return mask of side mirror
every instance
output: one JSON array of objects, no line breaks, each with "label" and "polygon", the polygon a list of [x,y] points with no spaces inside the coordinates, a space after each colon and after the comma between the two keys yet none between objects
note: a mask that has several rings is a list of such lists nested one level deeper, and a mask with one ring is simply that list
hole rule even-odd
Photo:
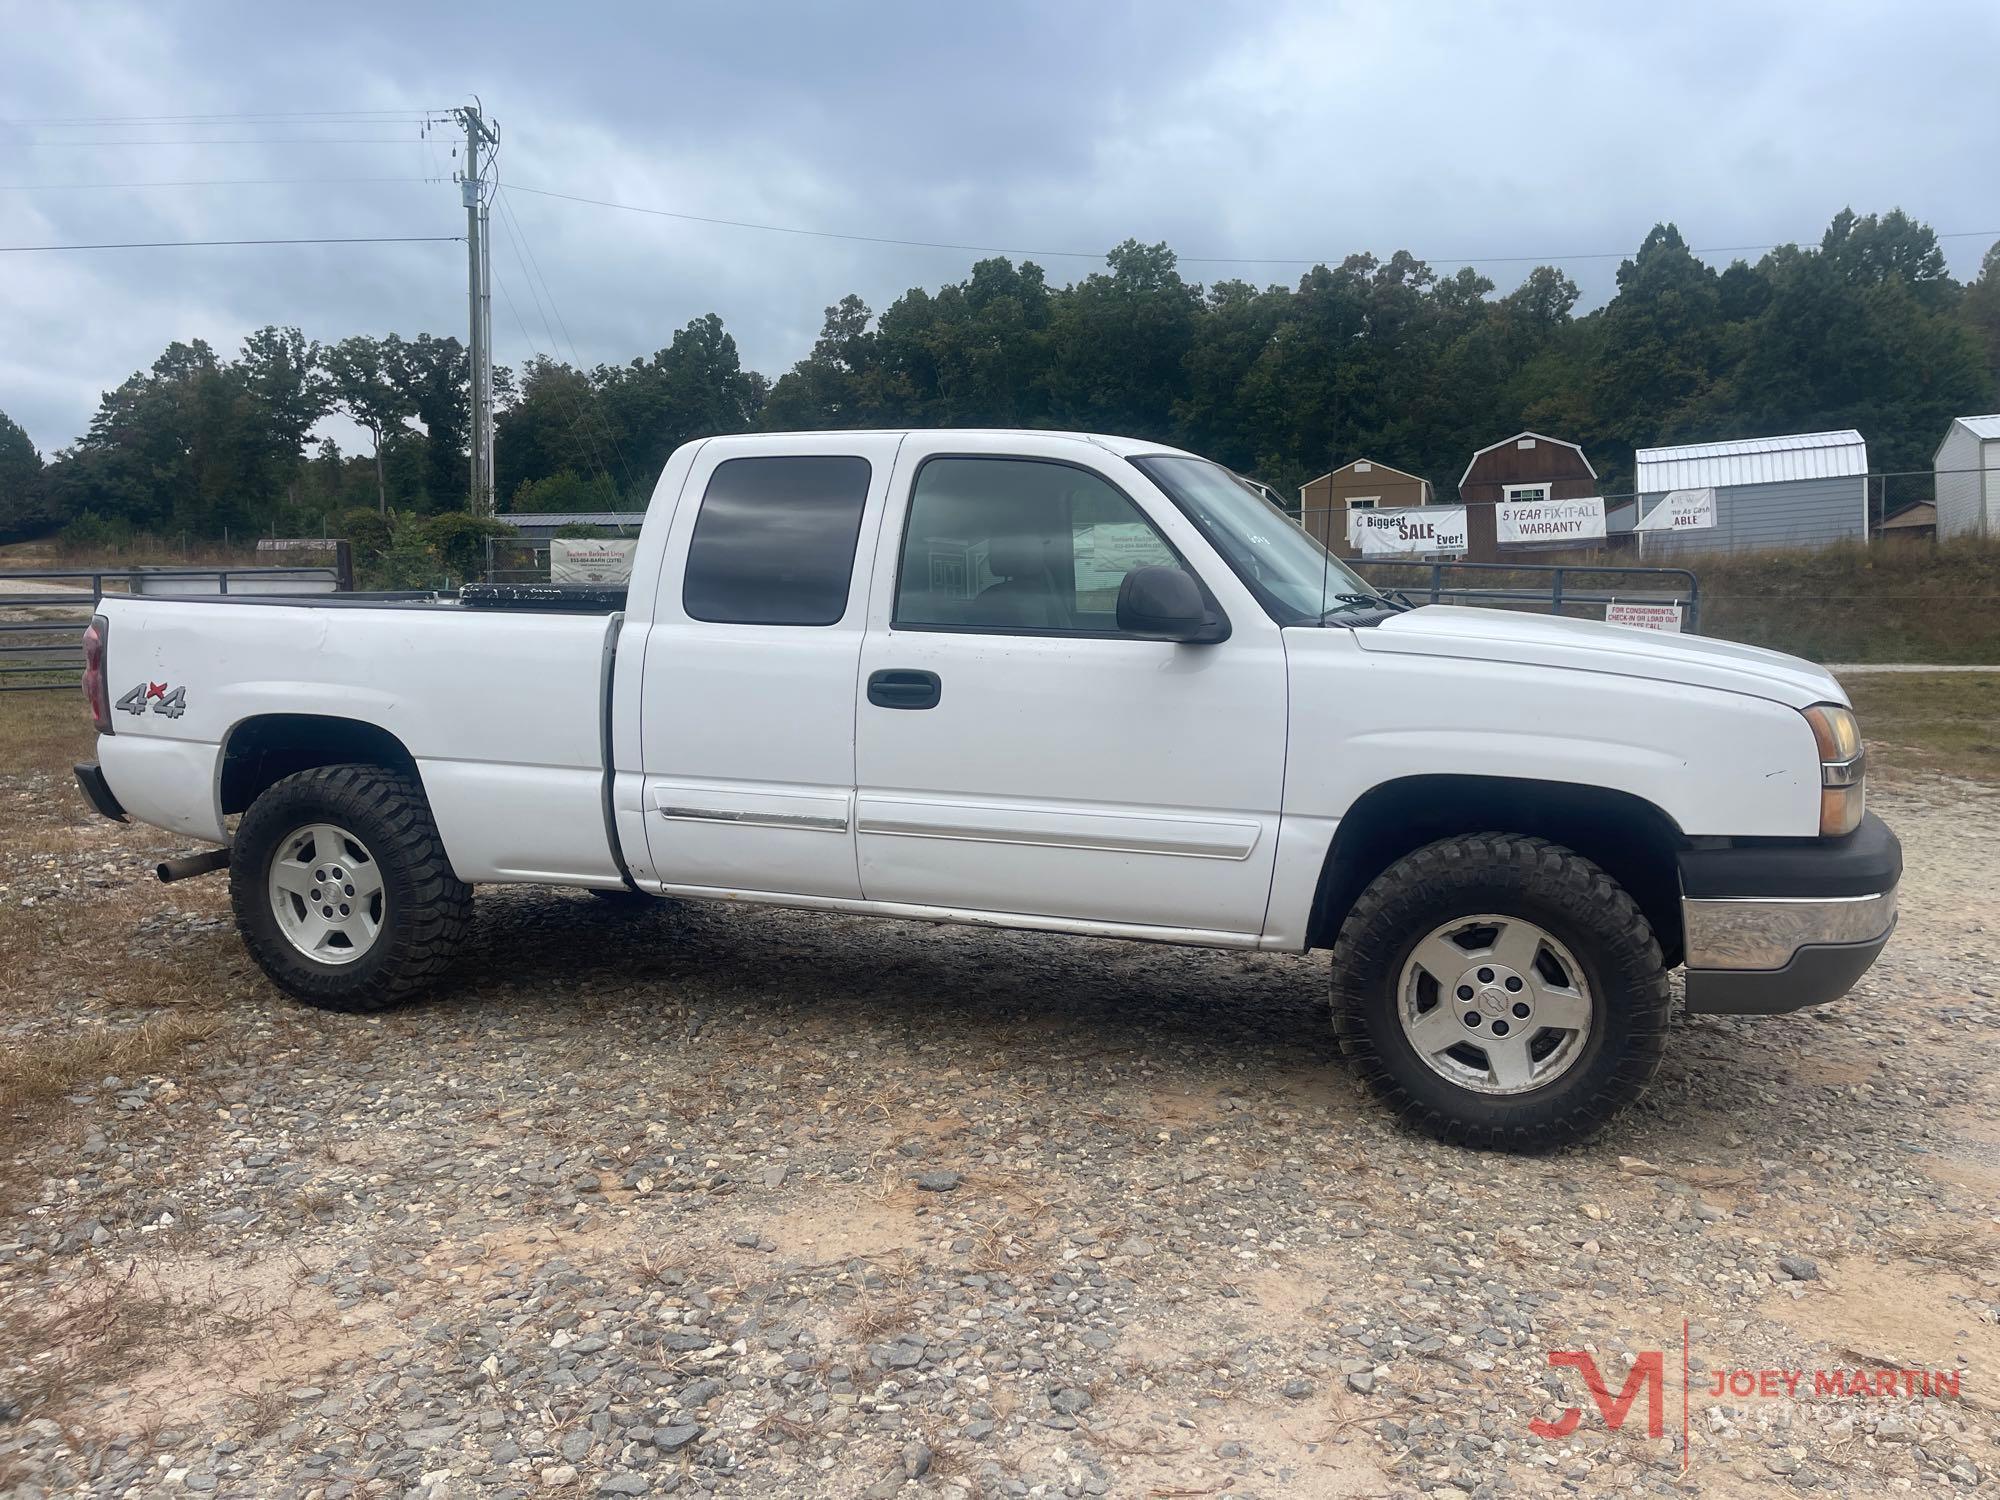
[{"label": "side mirror", "polygon": [[1142,638],[1193,644],[1215,644],[1227,639],[1230,633],[1228,621],[1210,607],[1194,577],[1181,569],[1164,566],[1138,568],[1126,574],[1121,584],[1117,604],[1117,626],[1121,633]]}]

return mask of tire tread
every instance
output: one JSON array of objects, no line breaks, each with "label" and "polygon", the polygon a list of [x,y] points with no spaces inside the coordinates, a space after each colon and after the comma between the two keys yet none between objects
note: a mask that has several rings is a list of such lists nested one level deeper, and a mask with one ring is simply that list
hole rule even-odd
[{"label": "tire tread", "polygon": [[[1671,1000],[1664,960],[1653,930],[1630,895],[1594,862],[1544,838],[1490,831],[1440,841],[1420,848],[1390,866],[1363,891],[1343,923],[1333,950],[1333,1007],[1336,1036],[1343,1054],[1353,1060],[1369,1086],[1405,1124],[1453,1144],[1515,1152],[1543,1151],[1591,1135],[1643,1093],[1658,1070],[1666,1045]],[[1612,996],[1622,1004],[1624,1043],[1608,1076],[1555,1113],[1535,1115],[1513,1124],[1453,1117],[1412,1093],[1385,1063],[1368,1024],[1369,985],[1394,959],[1409,936],[1397,910],[1445,887],[1491,881],[1515,879],[1526,892],[1579,914],[1615,971],[1608,977]]]}]

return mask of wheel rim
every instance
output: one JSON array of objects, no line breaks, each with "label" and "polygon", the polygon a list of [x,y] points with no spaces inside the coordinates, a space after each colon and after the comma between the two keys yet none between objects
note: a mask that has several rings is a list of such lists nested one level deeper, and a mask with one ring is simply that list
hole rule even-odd
[{"label": "wheel rim", "polygon": [[268,884],[269,900],[280,931],[299,952],[317,963],[336,965],[352,963],[370,951],[381,931],[384,897],[381,870],[364,844],[349,831],[327,822],[298,827],[281,840],[271,865]]},{"label": "wheel rim", "polygon": [[1457,918],[1434,929],[1415,946],[1400,972],[1398,1013],[1405,1036],[1428,1069],[1457,1086],[1486,1095],[1516,1095],[1544,1087],[1569,1071],[1579,1061],[1592,1030],[1594,1005],[1587,977],[1572,953],[1545,929],[1518,916],[1482,914]]}]

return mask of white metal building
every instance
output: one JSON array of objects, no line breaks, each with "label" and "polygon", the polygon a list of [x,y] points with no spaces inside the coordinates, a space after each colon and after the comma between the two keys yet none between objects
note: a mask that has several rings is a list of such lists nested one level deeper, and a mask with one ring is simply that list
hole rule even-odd
[{"label": "white metal building", "polygon": [[1934,456],[1937,538],[1942,541],[1954,536],[2000,534],[2000,414],[1955,418]]},{"label": "white metal building", "polygon": [[1712,488],[1716,491],[1716,525],[1711,529],[1640,533],[1648,558],[1676,552],[1729,551],[1823,546],[1840,541],[1866,542],[1869,537],[1868,454],[1859,431],[1845,430],[1637,450],[1636,463],[1640,516],[1647,514],[1671,490]]}]

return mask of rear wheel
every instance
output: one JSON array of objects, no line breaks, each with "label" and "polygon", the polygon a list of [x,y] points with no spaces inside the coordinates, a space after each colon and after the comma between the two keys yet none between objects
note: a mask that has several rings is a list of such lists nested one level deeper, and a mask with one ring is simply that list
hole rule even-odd
[{"label": "rear wheel", "polygon": [[231,895],[238,926],[252,957],[279,988],[314,1007],[349,1012],[375,1011],[414,995],[441,975],[469,929],[472,889],[453,875],[421,789],[406,775],[372,766],[342,765],[305,771],[279,781],[258,798],[241,820],[231,857]]},{"label": "rear wheel", "polygon": [[1498,1149],[1541,1150],[1586,1136],[1639,1095],[1656,1071],[1665,1046],[1669,997],[1662,955],[1649,925],[1628,894],[1591,861],[1546,840],[1494,833],[1441,841],[1407,855],[1369,884],[1344,923],[1334,951],[1334,1018],[1341,1043],[1373,1087],[1406,1122],[1454,1143]]}]

